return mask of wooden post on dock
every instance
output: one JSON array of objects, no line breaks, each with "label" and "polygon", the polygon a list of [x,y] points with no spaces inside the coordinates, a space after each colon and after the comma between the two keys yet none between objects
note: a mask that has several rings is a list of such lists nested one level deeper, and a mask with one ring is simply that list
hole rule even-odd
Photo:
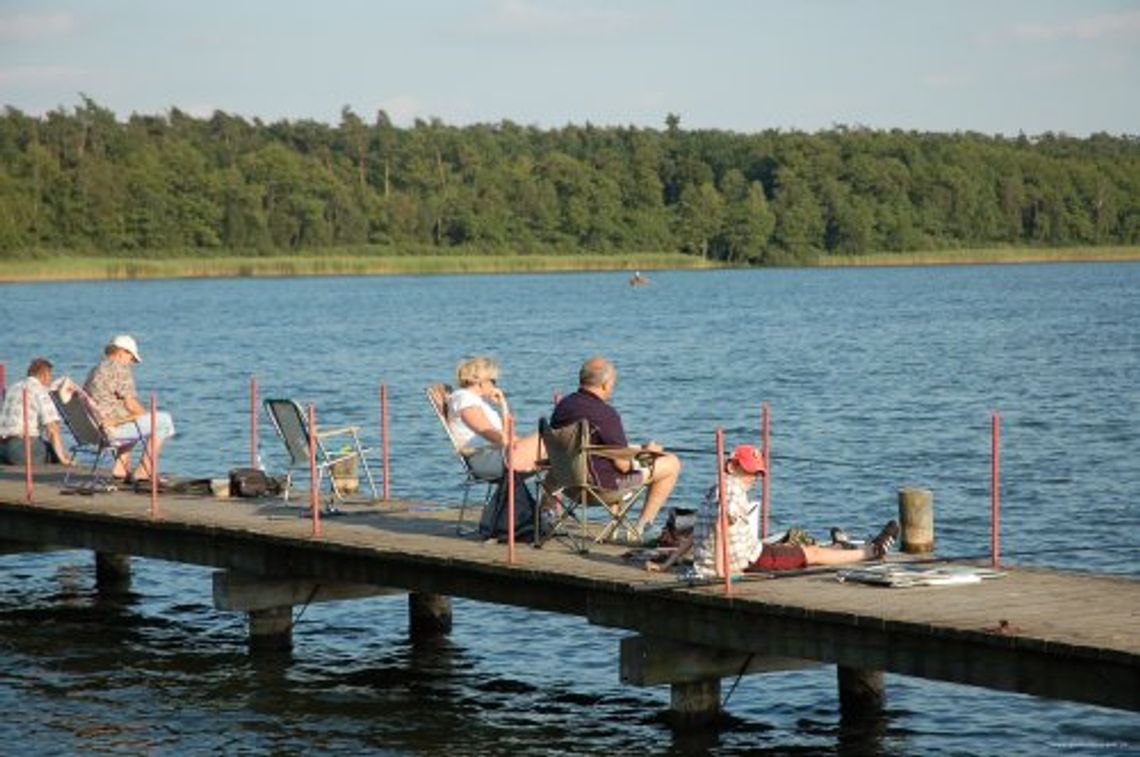
[{"label": "wooden post on dock", "polygon": [[881,714],[886,705],[886,698],[882,671],[850,667],[839,665],[837,669],[838,690],[841,718],[861,718]]},{"label": "wooden post on dock", "polygon": [[129,591],[131,580],[130,555],[95,552],[95,563],[96,587],[99,594],[121,594]]},{"label": "wooden post on dock", "polygon": [[689,682],[680,682],[671,684],[670,711],[669,715],[675,727],[686,728],[698,727],[713,722],[721,715],[721,682],[718,678]]},{"label": "wooden post on dock", "polygon": [[910,554],[927,554],[933,552],[935,543],[934,532],[933,493],[926,489],[906,487],[898,491],[899,522],[901,529],[901,550]]},{"label": "wooden post on dock", "polygon": [[423,640],[448,634],[452,629],[452,610],[450,597],[442,595],[411,592],[409,596],[409,634],[413,641]]},{"label": "wooden post on dock", "polygon": [[291,605],[250,611],[248,615],[249,621],[249,643],[251,653],[291,651],[293,622]]}]

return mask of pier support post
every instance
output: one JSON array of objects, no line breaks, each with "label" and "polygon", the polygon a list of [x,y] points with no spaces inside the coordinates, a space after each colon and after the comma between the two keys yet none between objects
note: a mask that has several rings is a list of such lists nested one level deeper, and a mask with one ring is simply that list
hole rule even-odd
[{"label": "pier support post", "polygon": [[688,682],[679,682],[671,684],[670,719],[675,727],[685,728],[698,727],[716,721],[721,711],[721,682],[719,678]]},{"label": "pier support post", "polygon": [[933,493],[926,489],[907,487],[899,490],[898,495],[899,521],[901,529],[901,549],[908,554],[927,554],[934,551],[934,530]]},{"label": "pier support post", "polygon": [[262,652],[281,652],[291,650],[293,621],[291,605],[250,611],[248,615],[249,619],[250,651],[255,653]]},{"label": "pier support post", "polygon": [[99,593],[104,594],[124,593],[129,591],[131,580],[130,555],[99,552],[95,552],[95,563],[96,588]]},{"label": "pier support post", "polygon": [[886,703],[886,698],[882,671],[850,667],[839,665],[837,671],[840,710],[842,718],[862,718],[881,715]]},{"label": "pier support post", "polygon": [[448,634],[452,629],[452,617],[451,600],[449,596],[413,592],[409,594],[409,633],[413,640],[429,638]]}]

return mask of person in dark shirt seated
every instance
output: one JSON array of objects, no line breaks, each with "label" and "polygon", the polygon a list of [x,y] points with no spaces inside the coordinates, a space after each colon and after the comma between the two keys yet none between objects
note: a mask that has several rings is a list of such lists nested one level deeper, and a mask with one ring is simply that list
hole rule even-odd
[{"label": "person in dark shirt seated", "polygon": [[[660,528],[654,522],[654,518],[668,498],[678,480],[681,464],[676,455],[667,452],[655,441],[642,445],[642,449],[659,453],[648,466],[642,466],[636,461],[617,460],[591,455],[590,465],[596,485],[608,489],[617,489],[648,481],[648,491],[644,506],[628,537],[632,542],[653,543],[660,534]],[[579,371],[579,390],[560,400],[551,417],[551,427],[558,428],[572,424],[584,418],[588,420],[591,432],[590,443],[600,445],[629,446],[620,415],[609,403],[616,385],[617,373],[612,363],[604,357],[595,356],[586,360]]]}]

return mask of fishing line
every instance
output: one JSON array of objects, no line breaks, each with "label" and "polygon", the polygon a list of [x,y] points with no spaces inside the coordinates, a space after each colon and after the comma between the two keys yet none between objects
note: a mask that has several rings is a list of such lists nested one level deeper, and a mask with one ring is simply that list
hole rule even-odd
[{"label": "fishing line", "polygon": [[733,683],[723,700],[721,705],[722,709],[727,707],[729,700],[746,672],[748,666],[757,653],[753,652],[748,654],[741,666]]},{"label": "fishing line", "polygon": [[[837,460],[788,455],[780,453],[771,453],[771,459],[782,461],[798,462],[865,469],[865,464]],[[666,451],[685,454],[700,455],[715,455],[715,450],[687,447],[675,447],[669,446]]]},{"label": "fishing line", "polygon": [[296,626],[300,621],[305,612],[322,586],[318,583],[314,585],[312,590],[297,614],[292,621],[291,628]]}]

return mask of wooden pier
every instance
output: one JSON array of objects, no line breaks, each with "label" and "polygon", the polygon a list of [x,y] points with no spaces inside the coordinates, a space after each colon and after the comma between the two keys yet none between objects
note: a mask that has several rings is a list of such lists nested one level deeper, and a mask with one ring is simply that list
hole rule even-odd
[{"label": "wooden pier", "polygon": [[252,646],[289,646],[294,605],[396,591],[409,593],[413,629],[446,632],[451,624],[449,596],[580,616],[595,624],[630,630],[620,649],[621,680],[633,685],[671,685],[673,708],[682,717],[703,718],[718,709],[721,678],[812,664],[836,664],[843,710],[882,706],[882,671],[1140,712],[1140,579],[1008,567],[1006,577],[973,585],[892,589],[836,582],[833,572],[737,582],[727,597],[721,584],[687,587],[671,575],[650,574],[623,561],[620,547],[602,546],[582,556],[553,541],[541,550],[518,544],[516,565],[508,564],[506,546],[456,536],[455,511],[407,500],[345,506],[340,517],[322,519],[322,537],[313,539],[311,522],[297,503],[163,495],[157,520],[150,515],[150,497],[129,492],[83,496],[61,494],[59,471],[37,471],[34,504],[27,504],[22,470],[0,467],[0,537],[8,551],[60,546],[97,552],[100,581],[129,581],[129,555],[213,567],[215,607],[249,613]]}]

